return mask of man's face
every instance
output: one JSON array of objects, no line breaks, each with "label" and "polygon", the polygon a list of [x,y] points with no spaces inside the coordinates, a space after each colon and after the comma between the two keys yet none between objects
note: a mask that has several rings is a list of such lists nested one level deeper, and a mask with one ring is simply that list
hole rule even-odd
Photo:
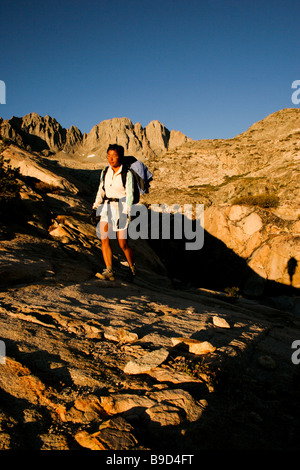
[{"label": "man's face", "polygon": [[113,168],[119,168],[121,164],[120,161],[120,159],[118,153],[114,150],[109,150],[107,154],[107,157],[109,165]]}]

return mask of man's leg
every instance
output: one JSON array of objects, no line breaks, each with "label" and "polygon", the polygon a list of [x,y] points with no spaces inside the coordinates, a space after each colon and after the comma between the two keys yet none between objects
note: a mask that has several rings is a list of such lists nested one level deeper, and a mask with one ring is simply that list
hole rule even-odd
[{"label": "man's leg", "polygon": [[108,235],[108,223],[106,222],[101,222],[100,220],[100,235],[102,246],[102,253],[105,265],[106,265],[106,269],[101,273],[97,273],[96,276],[100,279],[115,280],[114,275],[112,267],[112,252]]},{"label": "man's leg", "polygon": [[117,233],[118,240],[120,247],[123,251],[125,255],[127,261],[129,265],[130,269],[128,277],[128,281],[131,282],[133,281],[136,275],[136,270],[134,262],[134,257],[132,248],[129,246],[127,238],[127,231],[125,228],[125,230],[118,232]]},{"label": "man's leg", "polygon": [[134,266],[134,257],[132,248],[129,246],[127,238],[127,229],[123,229],[125,230],[119,231],[117,233],[118,241],[120,247],[124,253],[130,267]]},{"label": "man's leg", "polygon": [[104,261],[106,267],[112,267],[112,252],[108,235],[108,223],[106,222],[101,222],[100,220],[100,233],[102,248],[102,253]]}]

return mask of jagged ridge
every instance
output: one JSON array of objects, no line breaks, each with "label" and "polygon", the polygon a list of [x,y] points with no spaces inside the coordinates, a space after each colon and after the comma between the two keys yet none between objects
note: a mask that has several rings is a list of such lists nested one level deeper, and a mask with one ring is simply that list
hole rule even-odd
[{"label": "jagged ridge", "polygon": [[103,121],[93,127],[89,133],[82,133],[76,126],[72,126],[68,129],[63,128],[55,119],[47,115],[42,117],[36,113],[30,113],[23,117],[13,117],[7,121],[0,118],[0,134],[30,151],[45,152],[43,154],[64,152],[74,156],[86,158],[93,157],[103,157],[109,143],[118,143],[126,149],[127,153],[131,153],[142,159],[154,156],[191,140],[179,131],[170,131],[157,120],[151,121],[144,129],[139,122],[134,125],[129,118],[115,118]]}]

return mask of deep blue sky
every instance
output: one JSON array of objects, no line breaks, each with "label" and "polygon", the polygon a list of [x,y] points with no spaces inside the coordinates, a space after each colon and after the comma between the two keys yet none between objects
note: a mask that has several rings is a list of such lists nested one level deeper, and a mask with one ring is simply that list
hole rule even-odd
[{"label": "deep blue sky", "polygon": [[169,130],[178,129],[193,139],[216,138],[230,138],[246,130],[255,122],[280,109],[298,106],[291,102],[293,80],[300,79],[300,0],[184,0],[70,0],[32,1],[0,0],[0,79],[6,83],[6,104],[0,104],[0,115],[5,119],[33,112],[54,117],[66,128],[75,125],[83,132],[89,132],[96,123],[115,117],[126,117],[145,126],[152,120],[160,120]]}]

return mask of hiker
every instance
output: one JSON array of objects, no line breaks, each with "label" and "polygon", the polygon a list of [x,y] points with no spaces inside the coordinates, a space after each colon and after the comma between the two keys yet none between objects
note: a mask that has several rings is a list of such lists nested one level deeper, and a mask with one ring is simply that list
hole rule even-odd
[{"label": "hiker", "polygon": [[110,144],[107,150],[107,158],[109,165],[107,169],[102,171],[100,178],[100,183],[94,204],[91,219],[95,224],[96,216],[96,211],[100,218],[99,227],[103,258],[106,267],[102,273],[95,274],[99,279],[115,280],[112,262],[112,251],[109,238],[110,230],[116,231],[119,245],[124,253],[130,269],[130,280],[133,280],[136,274],[133,252],[128,243],[127,236],[127,230],[130,220],[130,209],[134,201],[134,185],[133,176],[131,172],[127,170],[125,188],[122,179],[122,170],[124,158],[124,148],[116,144]]}]

